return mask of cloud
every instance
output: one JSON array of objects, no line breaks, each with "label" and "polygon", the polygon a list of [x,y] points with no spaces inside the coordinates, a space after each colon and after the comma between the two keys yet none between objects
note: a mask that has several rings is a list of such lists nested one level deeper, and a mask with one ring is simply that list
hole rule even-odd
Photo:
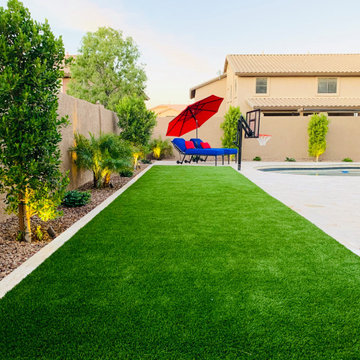
[{"label": "cloud", "polygon": [[[47,16],[51,15],[52,20],[56,21],[58,26],[63,28],[77,30],[83,32],[94,31],[101,26],[113,26],[112,15],[113,11],[107,8],[103,8],[91,1],[87,0],[64,0],[60,1],[50,0],[32,0],[31,3],[43,9]],[[120,23],[122,19],[121,14],[117,14],[119,18]]]},{"label": "cloud", "polygon": [[[141,14],[135,14],[129,13],[122,9],[119,11],[98,5],[93,0],[31,0],[32,5],[42,9],[42,11],[51,22],[56,22],[57,27],[69,30],[74,30],[83,32],[96,31],[98,27],[107,26],[123,30],[125,35],[133,37],[136,43],[152,58],[156,56],[160,57],[173,67],[183,68],[202,73],[213,70],[206,58],[200,58],[182,39],[177,36],[161,33],[146,25],[146,21],[142,18]],[[121,6],[118,2],[117,7]]]}]

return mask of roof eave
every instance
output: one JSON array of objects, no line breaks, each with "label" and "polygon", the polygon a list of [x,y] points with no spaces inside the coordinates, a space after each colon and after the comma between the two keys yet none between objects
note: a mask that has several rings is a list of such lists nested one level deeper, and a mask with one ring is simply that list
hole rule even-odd
[{"label": "roof eave", "polygon": [[336,76],[340,76],[344,77],[349,76],[360,76],[360,72],[236,72],[235,74],[240,77],[284,77],[291,76],[301,77],[303,76],[310,77]]},{"label": "roof eave", "polygon": [[300,110],[307,111],[327,111],[346,110],[352,111],[356,110],[359,110],[359,106],[323,106],[324,107],[318,106],[264,106],[258,105],[260,106],[249,105],[255,110],[260,110],[267,111],[271,110],[276,111],[282,110],[280,111],[296,111]]},{"label": "roof eave", "polygon": [[221,74],[221,75],[216,77],[216,78],[211,79],[205,82],[200,84],[193,87],[189,89],[190,97],[191,99],[195,97],[196,96],[192,96],[192,93],[196,90],[207,85],[212,83],[223,79],[227,77],[227,74]]}]

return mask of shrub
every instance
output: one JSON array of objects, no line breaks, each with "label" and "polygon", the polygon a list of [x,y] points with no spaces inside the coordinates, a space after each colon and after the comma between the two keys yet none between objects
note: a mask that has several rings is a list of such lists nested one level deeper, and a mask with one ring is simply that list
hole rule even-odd
[{"label": "shrub", "polygon": [[285,161],[288,162],[295,162],[297,161],[293,158],[286,157]]},{"label": "shrub", "polygon": [[220,125],[221,129],[223,129],[224,134],[222,138],[222,143],[223,147],[228,148],[235,148],[234,141],[236,140],[237,128],[237,122],[241,115],[240,107],[236,107],[230,106],[230,107],[224,118],[225,118],[224,122]]},{"label": "shrub", "polygon": [[124,96],[119,102],[115,108],[119,120],[118,125],[121,130],[120,137],[136,145],[145,146],[148,144],[153,129],[156,124],[156,117],[155,113],[147,109],[143,97],[130,96],[132,97]]},{"label": "shrub", "polygon": [[320,155],[324,153],[326,149],[326,135],[328,131],[328,127],[329,121],[326,114],[313,114],[309,122],[308,127],[309,140],[308,151],[310,156],[314,156],[316,161],[318,161]]},{"label": "shrub", "polygon": [[141,159],[141,162],[144,164],[151,164],[151,160],[149,159]]},{"label": "shrub", "polygon": [[156,159],[159,160],[163,159],[167,157],[171,157],[173,154],[173,150],[172,146],[169,141],[168,139],[162,140],[160,136],[158,139],[153,139],[150,143],[149,145],[152,152],[152,156]]},{"label": "shrub", "polygon": [[91,193],[87,191],[86,192],[82,192],[77,190],[67,191],[62,202],[62,204],[66,207],[78,207],[83,206],[89,203],[91,198]]},{"label": "shrub", "polygon": [[253,161],[261,161],[261,157],[257,156],[253,158]]},{"label": "shrub", "polygon": [[128,168],[129,169],[124,169],[119,172],[119,175],[122,177],[132,177],[133,175],[133,170],[132,170]]},{"label": "shrub", "polygon": [[353,160],[351,158],[347,157],[342,160],[344,162],[353,162]]}]

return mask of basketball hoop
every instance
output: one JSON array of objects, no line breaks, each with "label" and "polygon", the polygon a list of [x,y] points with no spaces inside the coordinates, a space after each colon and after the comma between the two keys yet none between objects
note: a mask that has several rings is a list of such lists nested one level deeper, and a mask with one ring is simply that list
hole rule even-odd
[{"label": "basketball hoop", "polygon": [[271,139],[272,136],[270,135],[262,134],[261,133],[257,139],[260,145],[261,146],[265,146],[267,142]]}]

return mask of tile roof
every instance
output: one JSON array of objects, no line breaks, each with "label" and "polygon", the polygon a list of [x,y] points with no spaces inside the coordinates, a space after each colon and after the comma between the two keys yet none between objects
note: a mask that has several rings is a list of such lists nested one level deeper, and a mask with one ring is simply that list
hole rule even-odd
[{"label": "tile roof", "polygon": [[179,113],[187,107],[187,105],[185,104],[162,104],[151,108],[150,110],[154,112],[156,113],[154,114],[160,115],[167,112],[171,111],[171,109],[174,113]]},{"label": "tile roof", "polygon": [[248,98],[247,101],[250,106],[255,109],[269,110],[282,109],[298,109],[302,108],[307,109],[319,109],[323,108],[334,109],[341,109],[356,108],[360,109],[360,98],[334,97],[320,97],[298,98],[285,98],[263,97],[258,97],[254,98]]},{"label": "tile roof", "polygon": [[252,76],[271,75],[276,76],[295,75],[299,76],[303,75],[319,75],[323,76],[332,75],[360,75],[360,54],[257,54],[253,55],[227,55],[224,68],[225,73],[229,64],[233,71],[240,76]]}]

